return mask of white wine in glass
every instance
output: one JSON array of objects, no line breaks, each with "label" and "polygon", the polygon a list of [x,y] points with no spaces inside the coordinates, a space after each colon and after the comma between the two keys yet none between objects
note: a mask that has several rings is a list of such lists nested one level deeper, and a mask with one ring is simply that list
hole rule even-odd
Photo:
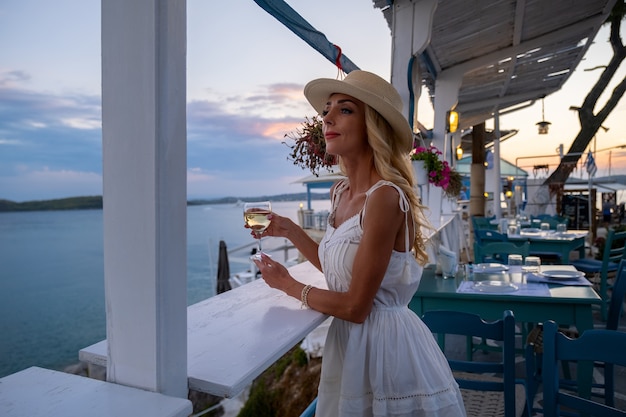
[{"label": "white wine in glass", "polygon": [[268,217],[271,212],[271,203],[268,201],[263,201],[259,202],[249,202],[244,204],[244,218],[248,227],[251,228],[257,237],[258,241],[258,252],[252,256],[255,259],[260,259],[262,250],[261,237],[262,234],[267,228],[270,225],[271,221]]}]

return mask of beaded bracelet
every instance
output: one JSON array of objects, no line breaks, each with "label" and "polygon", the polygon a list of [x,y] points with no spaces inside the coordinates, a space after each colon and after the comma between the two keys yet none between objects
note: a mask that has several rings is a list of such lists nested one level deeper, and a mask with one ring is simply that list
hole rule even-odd
[{"label": "beaded bracelet", "polygon": [[308,294],[311,289],[314,286],[310,285],[305,285],[302,290],[301,295],[301,301],[302,303],[301,308],[309,308],[309,306],[307,300]]}]

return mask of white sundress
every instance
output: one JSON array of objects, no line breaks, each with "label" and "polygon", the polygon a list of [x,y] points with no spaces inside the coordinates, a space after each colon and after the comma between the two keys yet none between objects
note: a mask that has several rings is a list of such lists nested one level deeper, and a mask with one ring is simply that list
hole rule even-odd
[{"label": "white sundress", "polygon": [[[325,344],[319,390],[316,417],[415,416],[431,416],[462,417],[466,415],[458,386],[446,360],[428,327],[407,307],[419,284],[422,268],[409,250],[407,221],[407,252],[393,252],[383,280],[374,300],[372,311],[363,324],[359,324],[334,318],[330,326]],[[381,186],[393,186],[399,192],[399,203],[408,221],[408,200],[400,188],[388,181],[380,181],[368,190],[365,203],[360,213],[349,219],[335,229],[333,218],[342,192],[350,186],[345,180],[336,187],[332,197],[331,217],[325,235],[319,245],[319,257],[329,290],[347,291],[352,277],[352,268],[358,246],[363,234],[361,220],[365,213],[369,196]]]}]

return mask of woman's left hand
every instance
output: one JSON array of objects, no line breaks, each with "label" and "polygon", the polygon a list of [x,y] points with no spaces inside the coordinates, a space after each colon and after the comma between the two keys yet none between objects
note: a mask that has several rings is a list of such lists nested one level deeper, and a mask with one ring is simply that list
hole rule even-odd
[{"label": "woman's left hand", "polygon": [[286,292],[287,288],[296,282],[283,265],[275,261],[267,255],[261,252],[261,260],[254,260],[254,262],[261,273],[262,277],[269,286]]}]

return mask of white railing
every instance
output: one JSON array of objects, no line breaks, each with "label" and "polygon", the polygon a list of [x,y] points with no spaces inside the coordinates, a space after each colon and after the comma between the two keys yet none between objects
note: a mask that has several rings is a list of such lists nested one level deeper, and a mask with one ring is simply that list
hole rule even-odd
[{"label": "white railing", "polygon": [[[239,394],[259,375],[326,320],[327,316],[310,309],[302,309],[300,301],[268,287],[263,280],[256,280],[188,307],[188,385],[191,389],[230,399]],[[440,243],[458,250],[457,228],[461,218],[456,215],[446,215],[434,220],[435,231],[427,237],[431,243],[431,262],[436,262],[436,247]],[[289,267],[290,273],[301,282],[323,288],[327,287],[323,276],[309,261]],[[103,366],[107,364],[107,341],[104,340],[79,351],[79,359],[88,363]]]},{"label": "white railing", "polygon": [[328,210],[319,211],[315,212],[314,210],[300,210],[298,214],[300,225],[304,230],[308,229],[312,230],[325,231],[327,227],[327,221],[329,213]]}]

